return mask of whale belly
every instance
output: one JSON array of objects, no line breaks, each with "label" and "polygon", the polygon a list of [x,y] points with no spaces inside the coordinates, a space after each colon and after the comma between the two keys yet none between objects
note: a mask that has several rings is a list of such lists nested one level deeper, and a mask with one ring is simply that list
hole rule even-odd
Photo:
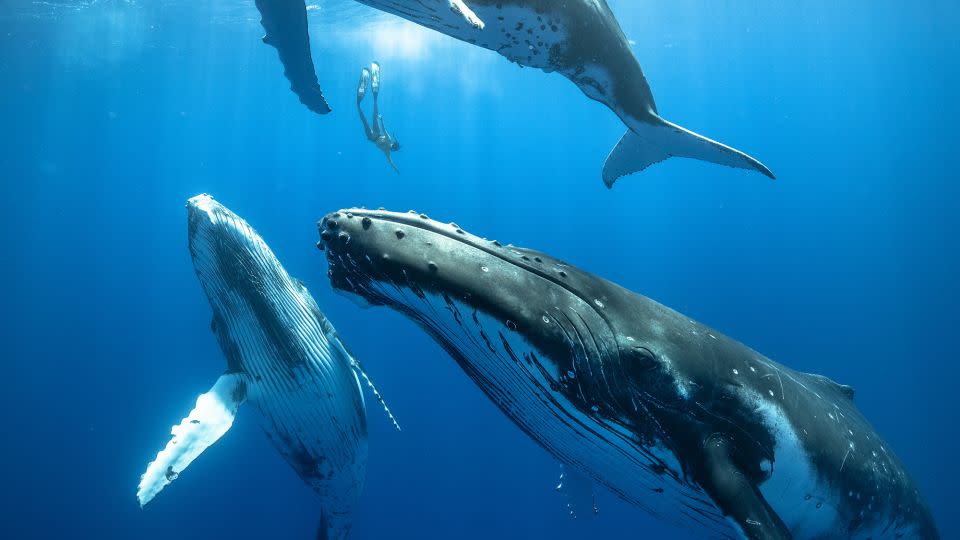
[{"label": "whale belly", "polygon": [[558,60],[564,53],[568,38],[568,24],[562,15],[547,13],[538,13],[530,7],[493,3],[482,5],[478,2],[466,2],[484,23],[483,29],[474,27],[459,13],[451,10],[447,0],[400,1],[396,0],[356,0],[362,3],[463,41],[494,51],[521,65],[551,71],[559,69]]},{"label": "whale belly", "polygon": [[348,527],[350,514],[363,489],[367,451],[366,424],[363,397],[358,379],[343,349],[334,345],[333,340],[339,339],[324,328],[324,321],[311,299],[304,298],[294,283],[285,283],[285,289],[269,295],[275,303],[270,317],[252,315],[259,312],[239,297],[233,299],[232,306],[245,306],[225,316],[231,319],[230,326],[217,322],[215,331],[229,360],[243,366],[248,384],[248,399],[259,411],[259,424],[276,449],[304,481],[322,497],[326,518],[334,528]]}]

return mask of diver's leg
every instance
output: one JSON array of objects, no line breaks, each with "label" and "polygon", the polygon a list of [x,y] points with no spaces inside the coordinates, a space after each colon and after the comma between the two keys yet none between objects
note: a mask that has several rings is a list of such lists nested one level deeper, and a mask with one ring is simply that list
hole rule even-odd
[{"label": "diver's leg", "polygon": [[373,96],[374,101],[373,110],[373,130],[377,137],[385,133],[384,132],[381,127],[382,125],[382,117],[379,113],[377,94],[375,92]]},{"label": "diver's leg", "polygon": [[363,112],[360,102],[358,101],[357,105],[358,113],[364,129],[364,133],[367,138],[371,141],[375,141],[377,138],[371,129]]},{"label": "diver's leg", "polygon": [[374,141],[378,138],[371,129],[369,124],[366,118],[361,105],[365,95],[367,85],[369,84],[370,74],[366,68],[362,68],[361,76],[357,91],[357,110],[364,129],[364,133],[368,140]]}]

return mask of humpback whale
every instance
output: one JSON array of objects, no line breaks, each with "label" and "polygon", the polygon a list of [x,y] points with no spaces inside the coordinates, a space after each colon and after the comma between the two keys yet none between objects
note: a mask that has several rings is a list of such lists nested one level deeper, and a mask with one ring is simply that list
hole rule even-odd
[{"label": "humpback whale", "polygon": [[[619,177],[644,170],[651,165],[675,156],[692,158],[727,166],[757,171],[771,178],[774,174],[756,159],[740,151],[692,132],[662,118],[659,114],[650,87],[625,35],[605,0],[356,0],[364,4],[458,39],[496,52],[518,64],[561,74],[573,82],[586,96],[608,106],[629,128],[608,156],[602,171],[603,182],[610,188]],[[310,49],[304,0],[256,0],[266,34],[263,40],[277,49],[292,89],[308,108],[323,115],[330,110],[317,81]]]},{"label": "humpback whale", "polygon": [[691,528],[707,537],[775,540],[843,538],[939,538],[934,520],[918,488],[900,460],[854,405],[854,391],[823,376],[795,371],[714,330],[656,302],[543,253],[482,239],[453,224],[439,223],[422,214],[350,209],[328,214],[318,225],[332,286],[374,305],[384,305],[404,313],[437,341],[481,389],[523,431],[564,464],[655,515]]},{"label": "humpback whale", "polygon": [[350,354],[305,287],[287,273],[265,242],[248,223],[206,194],[188,200],[189,247],[195,270],[213,310],[212,329],[226,358],[227,370],[208,392],[198,397],[194,410],[172,429],[172,439],[148,466],[136,493],[141,506],[146,505],[196,458],[230,429],[240,406],[247,401],[257,410],[260,425],[274,446],[305,483],[322,498],[318,538],[336,540],[348,537],[351,513],[363,489],[368,448],[365,408],[359,377],[373,387],[357,360]]}]

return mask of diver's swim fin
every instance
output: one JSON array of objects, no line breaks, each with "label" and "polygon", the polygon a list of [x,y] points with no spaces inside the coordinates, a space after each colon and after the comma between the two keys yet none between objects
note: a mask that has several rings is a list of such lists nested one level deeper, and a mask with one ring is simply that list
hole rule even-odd
[{"label": "diver's swim fin", "polygon": [[358,84],[357,95],[357,99],[358,105],[364,99],[367,87],[369,84],[371,76],[369,70],[366,68],[362,68],[360,80]]},{"label": "diver's swim fin", "polygon": [[380,65],[376,62],[372,62],[370,68],[371,84],[370,84],[372,92],[375,97],[378,96],[380,87]]},{"label": "diver's swim fin", "polygon": [[246,385],[242,375],[237,373],[229,373],[221,376],[210,390],[198,397],[195,407],[179,425],[173,426],[171,431],[172,437],[166,446],[148,466],[140,481],[137,494],[141,507],[147,504],[165,487],[177,478],[179,474],[205,450],[212,445],[227,432],[232,425],[237,411],[246,396]]},{"label": "diver's swim fin", "polygon": [[310,49],[306,7],[303,0],[255,0],[255,4],[261,15],[261,23],[266,32],[263,42],[276,48],[284,68],[284,74],[289,81],[291,90],[298,96],[300,101],[312,111],[322,115],[332,111],[324,97],[318,82]]},{"label": "diver's swim fin", "polygon": [[616,180],[622,176],[641,171],[654,164],[672,157],[686,157],[732,167],[754,170],[774,179],[773,173],[759,161],[740,151],[692,132],[686,129],[655,116],[653,122],[638,122],[634,129],[629,129],[608,156],[603,169],[603,180],[608,188],[612,187]]}]

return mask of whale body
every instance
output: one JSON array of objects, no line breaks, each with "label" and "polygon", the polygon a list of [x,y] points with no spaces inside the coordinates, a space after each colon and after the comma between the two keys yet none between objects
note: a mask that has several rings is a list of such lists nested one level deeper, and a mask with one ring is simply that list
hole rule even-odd
[{"label": "whale body", "polygon": [[439,223],[422,214],[350,209],[328,214],[319,225],[332,286],[376,305],[385,305],[406,315],[431,335],[514,423],[560,461],[657,516],[693,529],[707,537],[797,540],[892,538],[935,539],[939,536],[927,504],[905,467],[855,406],[853,390],[823,376],[795,371],[716,331],[658,303],[545,254],[475,237],[456,225]]},{"label": "whale body", "polygon": [[[496,52],[518,64],[561,74],[576,84],[586,96],[604,104],[620,117],[628,129],[606,160],[601,177],[608,188],[620,177],[643,170],[651,165],[675,156],[692,158],[732,167],[754,170],[773,179],[773,173],[756,159],[740,151],[692,132],[660,117],[651,90],[629,42],[605,0],[356,0],[361,3],[455,38]],[[256,0],[266,32],[264,42],[276,47],[292,89],[307,107],[321,114],[331,112],[317,81],[310,49],[305,6],[303,0]]]},{"label": "whale body", "polygon": [[306,288],[288,274],[259,234],[244,220],[206,194],[188,201],[189,245],[196,274],[213,310],[212,329],[226,358],[227,370],[209,391],[198,397],[195,408],[172,431],[172,438],[142,476],[137,495],[142,507],[148,503],[195,459],[229,430],[242,404],[255,408],[258,422],[273,445],[304,482],[321,497],[321,513],[318,538],[337,540],[348,537],[352,512],[363,490],[368,449],[365,405],[359,378],[367,379],[358,361],[351,355]]}]

